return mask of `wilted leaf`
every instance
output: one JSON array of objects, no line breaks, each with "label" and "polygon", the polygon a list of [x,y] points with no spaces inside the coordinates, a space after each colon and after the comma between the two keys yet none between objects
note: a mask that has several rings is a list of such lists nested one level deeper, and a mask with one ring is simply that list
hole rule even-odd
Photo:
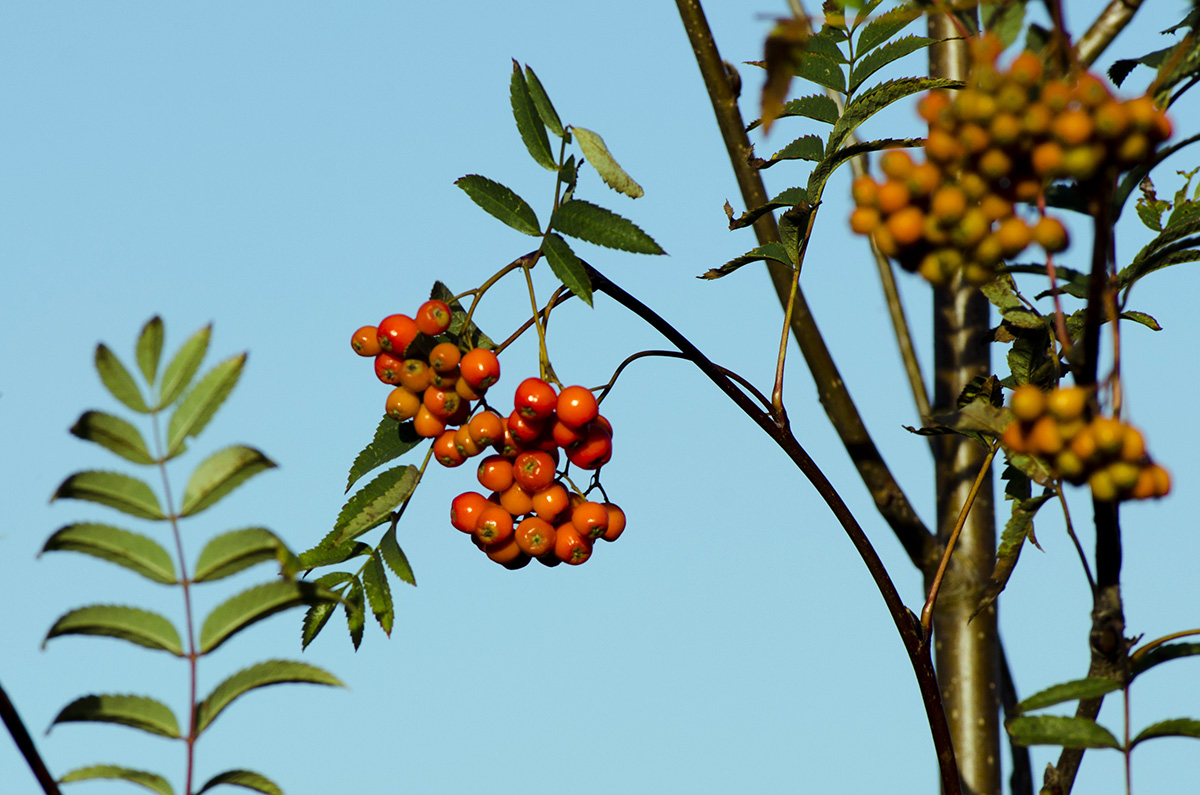
[{"label": "wilted leaf", "polygon": [[143,787],[161,795],[174,795],[173,789],[167,780],[160,775],[144,771],[111,765],[93,765],[72,770],[57,780],[61,783],[70,783],[80,781],[100,779],[118,779],[125,780]]},{"label": "wilted leaf", "polygon": [[1072,749],[1095,748],[1120,748],[1120,744],[1108,730],[1093,721],[1082,718],[1053,716],[1022,716],[1007,722],[1007,731],[1019,745],[1052,745]]},{"label": "wilted leaf", "polygon": [[592,305],[592,292],[590,280],[583,265],[565,240],[555,233],[549,232],[544,238],[541,250],[556,277],[559,281],[590,306]]},{"label": "wilted leaf", "polygon": [[239,671],[218,684],[198,706],[196,713],[196,734],[203,732],[227,706],[240,696],[254,689],[282,683],[305,683],[341,687],[345,686],[336,676],[318,667],[304,663],[284,660],[269,660]]},{"label": "wilted leaf", "polygon": [[616,162],[608,150],[602,138],[597,134],[587,129],[573,126],[571,129],[584,156],[609,187],[632,198],[640,198],[645,192]]},{"label": "wilted leaf", "polygon": [[53,725],[71,722],[99,722],[120,724],[169,738],[181,738],[178,722],[170,708],[158,700],[143,696],[119,695],[89,695],[78,699],[67,705],[52,721]]},{"label": "wilted leaf", "polygon": [[463,190],[474,202],[491,215],[517,231],[533,236],[541,235],[540,224],[532,207],[515,193],[500,183],[478,175],[468,175],[456,180],[455,184]]},{"label": "wilted leaf", "polygon": [[632,222],[613,212],[582,200],[573,200],[562,203],[554,213],[552,227],[565,234],[594,244],[635,253],[660,255],[665,253],[652,238]]},{"label": "wilted leaf", "polygon": [[118,564],[161,584],[174,584],[177,580],[172,559],[169,554],[160,544],[149,537],[107,525],[84,523],[77,523],[65,526],[54,533],[47,541],[42,551],[77,551]]},{"label": "wilted leaf", "polygon": [[153,464],[154,460],[137,428],[121,418],[99,411],[89,411],[84,413],[70,430],[73,435],[98,444],[126,459],[139,464]]},{"label": "wilted leaf", "polygon": [[140,388],[119,358],[105,344],[99,344],[96,349],[94,363],[103,384],[116,399],[134,411],[148,414],[149,410],[142,396]]},{"label": "wilted leaf", "polygon": [[84,471],[69,476],[59,487],[51,499],[76,499],[103,504],[135,517],[156,520],[164,519],[157,497],[146,483],[136,478],[119,473],[100,471]]},{"label": "wilted leaf", "polygon": [[750,226],[761,216],[776,209],[791,207],[800,204],[808,204],[807,193],[803,187],[793,187],[783,191],[765,204],[747,211],[738,218],[734,220],[732,207],[726,202],[725,209],[730,222],[729,226],[730,230],[734,230]]},{"label": "wilted leaf", "polygon": [[169,362],[163,376],[158,407],[164,408],[172,404],[185,390],[198,370],[206,354],[211,334],[211,324],[199,330],[182,345]]},{"label": "wilted leaf", "polygon": [[177,656],[183,656],[182,644],[177,630],[169,620],[160,614],[132,607],[111,605],[93,605],[70,611],[59,618],[51,628],[43,642],[43,647],[52,638],[67,635],[92,635],[118,638],[147,648],[166,651]]},{"label": "wilted leaf", "polygon": [[168,424],[167,445],[169,457],[179,454],[187,438],[197,436],[205,427],[228,396],[240,377],[247,355],[242,353],[224,361],[212,368],[190,392],[173,413]]},{"label": "wilted leaf", "polygon": [[510,83],[510,102],[517,128],[526,147],[534,161],[550,170],[557,170],[557,166],[551,153],[545,127],[534,104],[526,83],[525,77],[515,58]]},{"label": "wilted leaf", "polygon": [[214,608],[204,620],[200,633],[200,654],[206,654],[216,649],[234,634],[254,623],[281,611],[304,604],[310,605],[325,600],[338,600],[337,595],[326,589],[311,583],[300,581],[275,581],[251,588],[232,597]]},{"label": "wilted leaf", "polygon": [[235,445],[223,449],[213,454],[198,466],[191,476],[185,489],[180,516],[186,517],[200,512],[213,505],[253,475],[277,465],[258,450],[245,446]]}]

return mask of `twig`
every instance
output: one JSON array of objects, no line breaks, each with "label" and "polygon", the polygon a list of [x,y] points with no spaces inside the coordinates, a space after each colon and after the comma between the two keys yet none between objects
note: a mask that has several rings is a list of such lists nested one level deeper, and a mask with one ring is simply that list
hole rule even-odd
[{"label": "twig", "polygon": [[1074,48],[1074,58],[1083,65],[1088,66],[1093,63],[1130,21],[1145,0],[1111,0],[1085,33],[1077,41]]},{"label": "twig", "polygon": [[46,795],[62,795],[57,783],[49,772],[30,735],[4,688],[0,685],[0,716],[18,748]]}]

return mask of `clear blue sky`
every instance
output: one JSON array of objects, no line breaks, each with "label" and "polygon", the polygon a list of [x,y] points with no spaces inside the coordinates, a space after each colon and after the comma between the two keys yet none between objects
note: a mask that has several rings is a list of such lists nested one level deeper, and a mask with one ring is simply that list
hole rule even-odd
[{"label": "clear blue sky", "polygon": [[[69,725],[41,734],[61,707],[83,693],[151,693],[186,715],[186,667],[175,659],[108,639],[64,638],[39,647],[56,616],[90,602],[152,606],[183,624],[177,594],[84,555],[35,556],[50,533],[73,520],[122,520],[102,507],[46,501],[69,472],[126,465],[65,432],[85,408],[123,412],[101,388],[90,363],[98,340],[130,359],[137,329],[156,312],[166,319],[168,351],[206,322],[216,324],[210,362],[249,349],[241,386],[172,474],[179,484],[204,454],[237,441],[256,445],[279,463],[187,527],[190,557],[216,532],[263,523],[302,551],[326,533],[342,504],[346,469],[374,429],[386,391],[346,344],[353,328],[417,307],[436,277],[462,292],[528,249],[530,241],[482,214],[452,182],[480,172],[517,189],[546,217],[554,182],[528,158],[510,118],[508,83],[513,56],[536,69],[565,122],[597,130],[647,194],[636,202],[614,194],[586,171],[578,193],[634,219],[672,255],[656,259],[579,246],[582,255],[672,321],[716,360],[768,388],[782,313],[757,265],[715,284],[692,277],[753,247],[751,233],[726,231],[723,201],[742,207],[686,37],[672,4],[619,1],[588,7],[537,0],[521,3],[5,3],[0,15],[0,431],[0,573],[9,596],[0,617],[0,675],[55,773],[102,761],[159,771],[182,787],[182,747],[120,727]],[[711,385],[681,361],[646,360],[632,366],[606,405],[617,447],[603,482],[630,517],[626,535],[580,568],[505,570],[488,562],[448,522],[449,499],[472,484],[471,469],[433,471],[414,499],[399,536],[421,586],[395,586],[397,624],[391,640],[370,626],[361,652],[352,653],[340,618],[301,656],[298,611],[271,618],[201,661],[202,693],[236,669],[272,656],[305,659],[343,677],[348,691],[294,685],[251,693],[220,718],[199,746],[198,781],[232,766],[260,770],[291,792],[933,792],[937,771],[912,674],[881,600],[839,527],[785,457]],[[1160,335],[1135,326],[1126,335],[1127,408],[1177,483],[1170,500],[1126,509],[1125,599],[1129,632],[1154,637],[1200,624],[1197,466],[1190,418],[1199,327],[1187,265],[1139,285],[1133,304],[1161,320]],[[900,426],[915,423],[866,244],[845,229],[847,179],[834,181],[804,273],[809,302],[882,451],[927,523],[933,516],[928,448]],[[1047,509],[1036,527],[1045,552],[1027,549],[1002,603],[1001,626],[1022,695],[1086,672],[1089,593],[1061,521]],[[554,317],[550,352],[565,381],[598,385],[628,353],[665,344],[636,318],[601,296],[594,310],[570,304]],[[920,606],[920,579],[880,520],[829,427],[798,355],[786,388],[795,430],[856,511],[912,607]],[[1165,718],[1200,715],[1195,662],[1178,662],[1147,675],[1133,689],[1134,728]],[[708,14],[725,58],[737,63],[758,58],[770,21],[786,4],[709,3]],[[1156,740],[1134,755],[1136,792],[1195,791],[1193,741]],[[1139,55],[1164,45],[1156,32],[1181,16],[1182,1],[1149,2],[1112,52]],[[496,338],[517,325],[529,303],[515,280],[482,306],[478,322]],[[1094,752],[1086,758],[1078,792],[1123,792],[1119,754]],[[37,788],[9,740],[0,737],[0,791],[21,795]],[[904,297],[927,366],[930,306],[923,284],[904,278]],[[270,576],[265,566],[200,591],[202,609]],[[920,131],[907,105],[865,128],[876,137]],[[505,354],[505,384],[536,372],[536,352],[526,343]],[[771,153],[815,123],[782,121],[761,149]],[[808,169],[780,166],[767,174],[772,192],[802,182]],[[1118,232],[1124,258],[1149,237],[1135,221]],[[743,112],[751,119],[760,75],[744,66]],[[1093,3],[1073,2],[1067,12],[1078,29]],[[125,783],[90,783],[86,792],[129,791]],[[1120,731],[1115,700],[1100,719]],[[918,54],[892,76],[922,70]],[[1055,755],[1036,751],[1035,774]],[[1176,187],[1165,167],[1161,193]]]}]

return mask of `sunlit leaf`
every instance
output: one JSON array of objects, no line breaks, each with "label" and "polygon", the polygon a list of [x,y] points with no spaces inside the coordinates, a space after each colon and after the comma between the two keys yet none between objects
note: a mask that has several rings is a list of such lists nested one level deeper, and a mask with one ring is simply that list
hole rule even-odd
[{"label": "sunlit leaf", "polygon": [[186,517],[200,512],[213,505],[252,476],[277,465],[256,449],[239,445],[234,445],[218,451],[210,456],[195,469],[186,486],[180,515]]},{"label": "sunlit leaf", "polygon": [[195,563],[194,582],[209,582],[224,578],[264,561],[275,560],[285,567],[292,556],[286,545],[271,531],[259,526],[231,531],[213,537],[202,550]]},{"label": "sunlit leaf", "polygon": [[261,774],[252,771],[241,769],[236,769],[223,772],[208,780],[196,794],[199,795],[219,785],[228,785],[237,786],[268,795],[283,795],[282,789],[274,782]]},{"label": "sunlit leaf", "polygon": [[200,633],[200,654],[206,654],[216,649],[233,635],[254,623],[281,611],[304,604],[310,605],[325,600],[337,600],[338,596],[325,588],[304,581],[275,581],[251,588],[234,596],[214,608],[204,620]]},{"label": "sunlit leaf", "polygon": [[738,257],[715,269],[711,269],[697,278],[712,279],[720,278],[729,274],[749,263],[759,261],[776,261],[791,267],[795,267],[790,261],[786,250],[781,243],[772,242],[756,248]]},{"label": "sunlit leaf", "polygon": [[564,129],[560,119],[541,83],[531,68],[526,64],[525,69],[526,84],[530,96],[542,122],[552,133],[560,138],[564,136]]},{"label": "sunlit leaf", "polygon": [[532,207],[514,192],[499,183],[479,175],[467,175],[456,180],[455,184],[466,193],[474,202],[491,215],[514,229],[528,235],[537,236],[541,234],[540,224]]},{"label": "sunlit leaf", "polygon": [[171,622],[160,614],[132,607],[112,605],[93,605],[70,611],[59,618],[51,628],[43,642],[43,648],[50,639],[66,635],[92,635],[118,638],[147,648],[166,651],[177,656],[182,656],[183,652],[179,633]]},{"label": "sunlit leaf", "polygon": [[846,107],[830,135],[827,151],[836,151],[851,133],[874,114],[898,100],[913,94],[935,89],[960,87],[964,84],[960,81],[943,78],[902,78],[895,80],[887,81],[871,87],[853,99]]},{"label": "sunlit leaf", "polygon": [[362,577],[363,587],[369,604],[375,618],[385,633],[390,636],[394,621],[394,609],[391,591],[382,559],[377,550],[363,566]]},{"label": "sunlit leaf", "polygon": [[169,457],[178,454],[187,438],[197,436],[206,426],[238,381],[246,360],[246,354],[242,353],[224,361],[212,368],[188,394],[173,413],[168,424],[167,447]]},{"label": "sunlit leaf", "polygon": [[67,705],[52,721],[53,725],[71,722],[98,722],[120,724],[169,738],[180,738],[179,724],[170,708],[158,700],[143,696],[121,695],[89,695],[78,699]]},{"label": "sunlit leaf", "polygon": [[756,168],[765,169],[783,161],[794,160],[805,160],[815,162],[820,162],[824,155],[824,144],[821,138],[815,135],[804,135],[792,141],[777,152],[768,160],[754,159],[753,164]]},{"label": "sunlit leaf", "polygon": [[982,286],[981,291],[998,310],[1005,321],[1017,327],[1031,329],[1042,328],[1047,324],[1047,319],[1028,307],[1015,292],[1015,284],[1010,277],[1004,276]]},{"label": "sunlit leaf", "polygon": [[338,545],[361,535],[386,520],[392,511],[407,499],[416,487],[418,476],[416,468],[410,465],[387,470],[377,476],[348,500],[339,514],[334,527],[337,536],[332,543],[322,545],[329,547]]},{"label": "sunlit leaf", "polygon": [[870,22],[863,30],[857,42],[856,52],[860,58],[871,50],[891,38],[912,22],[922,16],[922,12],[917,3],[910,2],[881,14]]},{"label": "sunlit leaf", "polygon": [[136,346],[136,356],[139,368],[148,383],[154,384],[161,355],[164,337],[164,327],[163,322],[159,316],[153,316],[144,326],[139,336]]},{"label": "sunlit leaf", "polygon": [[[839,116],[838,106],[829,96],[822,94],[817,94],[794,99],[784,103],[776,118],[804,117],[832,124],[836,123]],[[748,125],[747,131],[751,131],[762,124],[760,119]]]},{"label": "sunlit leaf", "polygon": [[399,545],[396,538],[396,531],[393,526],[385,533],[380,542],[378,550],[388,568],[402,581],[416,587],[415,577],[406,556]]},{"label": "sunlit leaf", "polygon": [[1074,700],[1096,698],[1120,689],[1120,682],[1112,679],[1098,678],[1093,677],[1081,679],[1055,685],[1038,692],[1015,705],[1016,712],[1026,712],[1047,707]]},{"label": "sunlit leaf", "polygon": [[136,517],[155,520],[165,518],[155,494],[145,482],[125,474],[103,471],[84,471],[69,476],[59,487],[51,499],[77,499],[105,505]]},{"label": "sunlit leaf", "polygon": [[412,439],[402,440],[398,432],[399,423],[385,414],[376,429],[373,439],[356,457],[349,471],[346,489],[346,493],[365,474],[411,450],[424,440],[414,434]]},{"label": "sunlit leaf", "polygon": [[154,460],[137,428],[121,418],[99,411],[89,411],[84,413],[70,430],[73,435],[98,444],[126,459],[139,464],[153,464]]},{"label": "sunlit leaf", "polygon": [[129,408],[140,413],[148,413],[149,409],[135,380],[117,356],[105,344],[98,344],[95,352],[94,363],[103,384],[114,397]]},{"label": "sunlit leaf", "polygon": [[759,63],[767,73],[761,93],[761,123],[765,135],[769,132],[782,107],[806,44],[813,38],[808,21],[799,19],[784,19],[778,21],[765,40],[763,61]]},{"label": "sunlit leaf", "polygon": [[557,170],[557,165],[551,153],[545,126],[542,121],[528,89],[525,77],[515,58],[510,83],[510,102],[516,124],[522,139],[532,158],[540,165],[550,170]]},{"label": "sunlit leaf", "polygon": [[882,2],[882,0],[868,0],[861,4],[850,27],[850,31],[853,32],[865,22],[869,17]]},{"label": "sunlit leaf", "polygon": [[571,200],[560,205],[553,215],[552,226],[566,235],[598,245],[636,253],[661,255],[665,253],[652,238],[632,222],[613,212],[582,200]]},{"label": "sunlit leaf", "polygon": [[1091,720],[1082,718],[1053,716],[1022,716],[1007,722],[1007,731],[1019,745],[1052,745],[1072,749],[1095,748],[1120,748],[1120,744],[1108,730]]},{"label": "sunlit leaf", "polygon": [[584,128],[571,127],[577,142],[584,156],[609,187],[632,198],[640,198],[645,192],[617,163],[608,150],[602,138],[597,134]]},{"label": "sunlit leaf", "polygon": [[164,408],[170,405],[182,395],[199,369],[207,351],[212,329],[211,324],[202,328],[194,334],[179,348],[166,367],[161,384],[159,407]]},{"label": "sunlit leaf", "polygon": [[1157,737],[1186,737],[1200,739],[1200,721],[1186,718],[1178,718],[1158,722],[1147,727],[1137,734],[1131,742],[1131,748],[1146,740]]},{"label": "sunlit leaf", "polygon": [[915,35],[910,35],[892,41],[869,53],[855,64],[851,71],[849,83],[849,92],[854,93],[870,77],[880,69],[896,60],[925,48],[936,42],[936,39]]},{"label": "sunlit leaf", "polygon": [[161,795],[174,795],[174,791],[168,781],[160,775],[144,771],[111,765],[93,765],[72,770],[57,780],[61,784],[88,780],[105,779],[121,779],[143,787]]},{"label": "sunlit leaf", "polygon": [[319,544],[314,548],[304,552],[299,557],[299,567],[306,570],[344,562],[353,558],[371,554],[372,547],[359,541],[347,540],[336,546],[327,547]]},{"label": "sunlit leaf", "polygon": [[577,296],[590,306],[592,305],[592,288],[586,270],[567,242],[556,233],[550,232],[545,236],[541,250],[556,277]]},{"label": "sunlit leaf", "polygon": [[77,551],[115,563],[138,573],[158,583],[173,584],[177,581],[173,561],[169,554],[159,543],[148,537],[112,526],[88,523],[77,523],[62,527],[47,540],[42,551]]},{"label": "sunlit leaf", "polygon": [[227,706],[240,696],[254,689],[285,683],[305,683],[341,687],[345,686],[336,676],[318,667],[299,662],[283,660],[269,660],[241,670],[222,681],[198,706],[196,713],[196,734],[203,732]]}]

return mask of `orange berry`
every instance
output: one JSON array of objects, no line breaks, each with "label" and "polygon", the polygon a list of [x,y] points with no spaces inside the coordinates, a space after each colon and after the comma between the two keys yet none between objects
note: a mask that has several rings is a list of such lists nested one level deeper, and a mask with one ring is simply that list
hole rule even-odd
[{"label": "orange berry", "polygon": [[1025,87],[1032,87],[1038,82],[1042,74],[1042,61],[1035,53],[1028,51],[1022,51],[1013,61],[1010,66],[1009,75],[1015,82]]},{"label": "orange berry", "polygon": [[964,156],[965,150],[963,146],[954,135],[942,128],[935,128],[930,130],[925,145],[926,152],[931,161],[944,164],[952,164]]},{"label": "orange berry", "polygon": [[886,226],[898,246],[902,248],[911,246],[921,239],[924,215],[918,207],[908,206],[894,213],[887,219]]},{"label": "orange berry", "polygon": [[1013,390],[1009,403],[1010,409],[1018,420],[1025,422],[1032,422],[1041,417],[1046,412],[1046,393],[1034,385],[1020,385]]},{"label": "orange berry", "polygon": [[852,196],[856,204],[861,207],[873,207],[877,205],[878,199],[878,186],[874,179],[868,175],[864,175],[853,180],[851,188]]},{"label": "orange berry", "polygon": [[1013,168],[1012,159],[1003,150],[995,148],[988,148],[980,157],[978,163],[979,173],[988,180],[997,181],[1009,175]]},{"label": "orange berry", "polygon": [[891,179],[904,181],[911,173],[915,164],[908,152],[896,150],[889,150],[882,155],[880,161],[880,170]]},{"label": "orange berry", "polygon": [[996,231],[997,239],[1000,245],[1002,256],[1007,259],[1015,256],[1027,247],[1031,239],[1031,233],[1029,228],[1021,218],[1014,216],[1001,222]]},{"label": "orange berry", "polygon": [[461,353],[457,345],[451,342],[445,342],[434,346],[429,355],[428,359],[430,367],[437,373],[448,373],[457,370],[461,357]]},{"label": "orange berry", "polygon": [[881,220],[879,211],[871,207],[858,207],[851,213],[850,220],[850,226],[853,231],[858,234],[869,234],[875,231],[879,227]]},{"label": "orange berry", "polygon": [[390,393],[386,401],[385,408],[386,413],[393,419],[403,422],[415,417],[422,405],[421,398],[402,386],[398,386]]},{"label": "orange berry", "polygon": [[608,527],[609,515],[603,504],[588,501],[574,509],[571,514],[571,522],[581,535],[593,539],[598,538],[604,534]]},{"label": "orange berry", "polygon": [[1064,171],[1064,151],[1060,145],[1052,141],[1046,141],[1035,146],[1031,154],[1031,163],[1036,174],[1044,179],[1052,179],[1062,175]]},{"label": "orange berry", "polygon": [[947,224],[956,222],[962,217],[967,207],[967,198],[961,189],[953,185],[945,185],[932,194],[930,205],[930,211],[939,221]]},{"label": "orange berry", "polygon": [[455,432],[451,430],[444,430],[435,440],[433,447],[433,455],[440,464],[447,467],[456,467],[464,463],[466,459],[457,449],[455,445]]},{"label": "orange berry", "polygon": [[917,107],[919,115],[927,122],[932,124],[940,118],[945,110],[951,105],[951,99],[945,91],[931,91],[919,100]]},{"label": "orange berry", "polygon": [[1057,253],[1067,249],[1069,242],[1067,231],[1062,223],[1053,217],[1044,216],[1036,223],[1031,232],[1032,240],[1040,246],[1048,253]]},{"label": "orange berry", "polygon": [[886,215],[890,215],[908,205],[910,201],[910,191],[903,182],[890,180],[878,187],[879,210]]},{"label": "orange berry", "polygon": [[1094,128],[1093,122],[1089,113],[1084,110],[1066,110],[1055,117],[1051,125],[1051,131],[1057,141],[1065,147],[1080,146],[1091,138]]},{"label": "orange berry", "polygon": [[497,544],[508,539],[513,534],[513,516],[500,505],[490,504],[479,513],[474,532],[477,539],[484,545]]},{"label": "orange berry", "polygon": [[914,196],[927,196],[934,192],[941,183],[942,177],[940,169],[933,163],[927,161],[915,166],[906,181],[906,185]]},{"label": "orange berry", "polygon": [[382,350],[378,341],[377,327],[369,325],[361,327],[354,332],[351,339],[352,349],[359,355],[365,357],[373,357],[378,355]]},{"label": "orange berry", "polygon": [[608,527],[602,538],[607,541],[611,542],[616,540],[624,531],[626,524],[626,516],[623,510],[615,504],[609,503],[604,503],[604,507],[608,513]]}]

